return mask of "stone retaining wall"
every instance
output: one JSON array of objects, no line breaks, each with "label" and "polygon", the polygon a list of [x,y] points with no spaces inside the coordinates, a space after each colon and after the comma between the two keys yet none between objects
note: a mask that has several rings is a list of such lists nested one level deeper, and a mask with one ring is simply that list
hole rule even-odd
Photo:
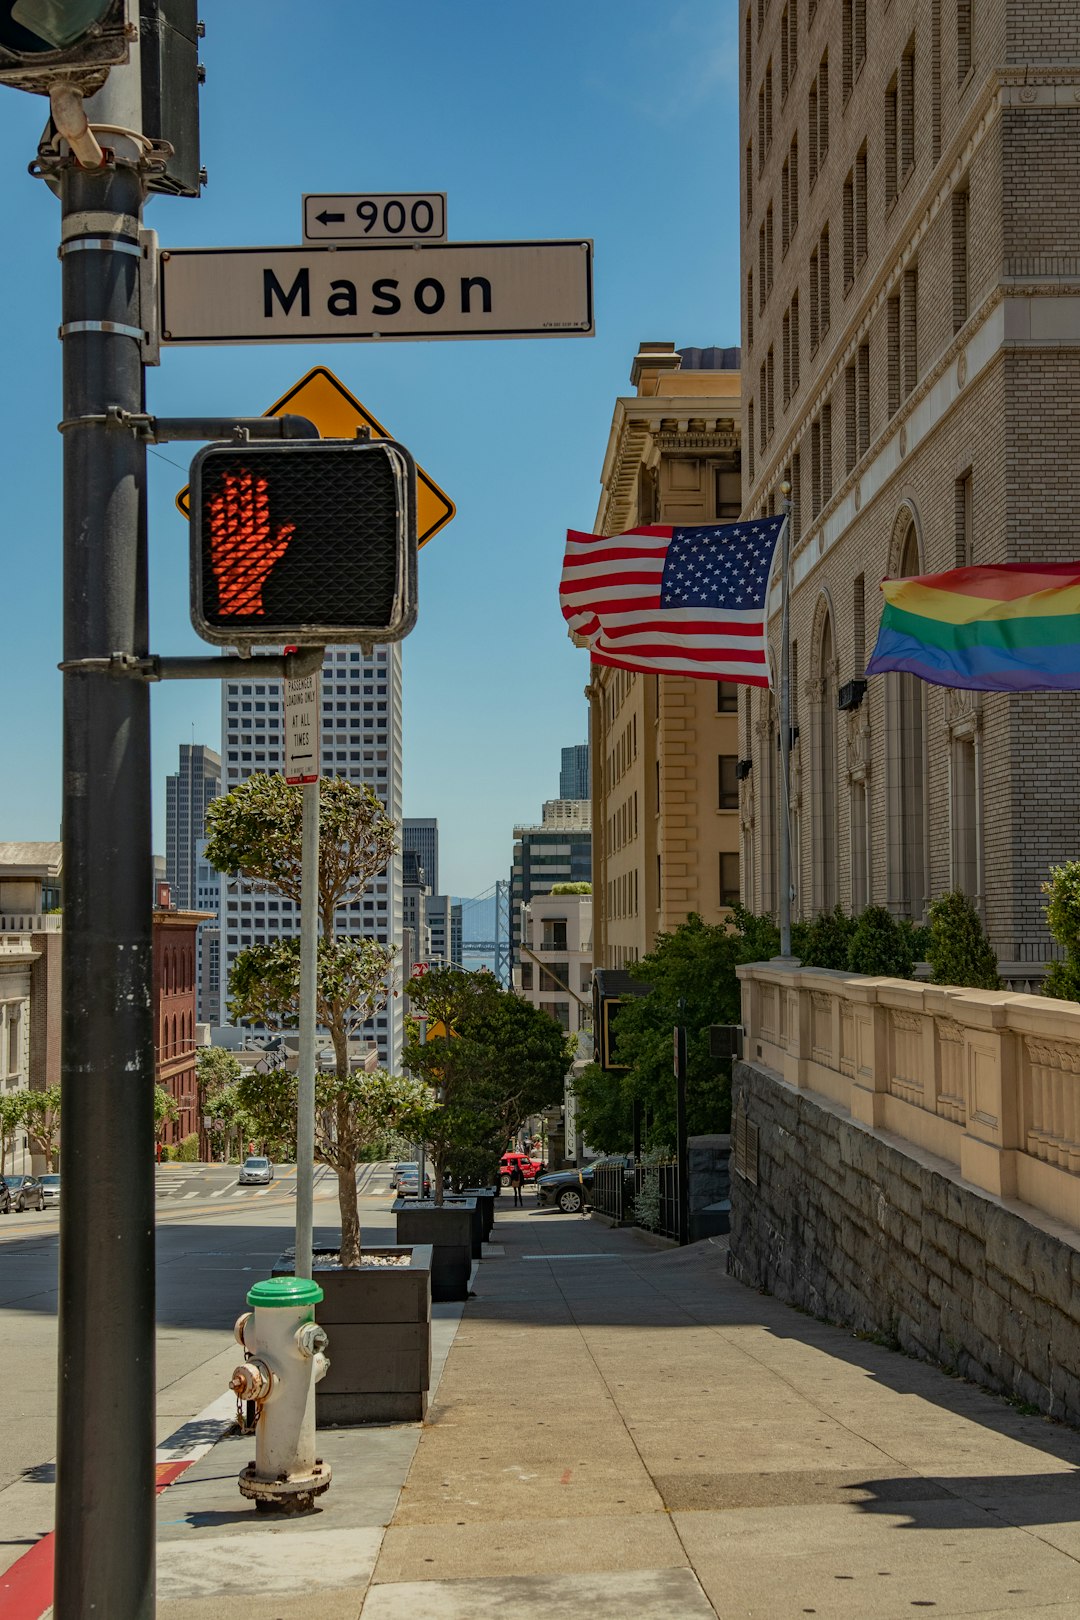
[{"label": "stone retaining wall", "polygon": [[1050,1415],[1080,1424],[1080,1234],[960,1181],[955,1165],[853,1119],[847,1110],[822,1095],[797,1089],[765,1066],[738,1061],[734,1066],[730,1272],[814,1314],[893,1341],[902,1349],[1029,1403]]}]

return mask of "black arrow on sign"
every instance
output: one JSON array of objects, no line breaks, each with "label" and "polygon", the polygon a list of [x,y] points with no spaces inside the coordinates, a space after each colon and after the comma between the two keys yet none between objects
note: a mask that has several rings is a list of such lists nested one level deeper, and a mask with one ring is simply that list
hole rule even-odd
[{"label": "black arrow on sign", "polygon": [[337,223],[343,223],[345,220],[345,214],[331,213],[324,211],[315,217],[324,226],[332,222]]}]

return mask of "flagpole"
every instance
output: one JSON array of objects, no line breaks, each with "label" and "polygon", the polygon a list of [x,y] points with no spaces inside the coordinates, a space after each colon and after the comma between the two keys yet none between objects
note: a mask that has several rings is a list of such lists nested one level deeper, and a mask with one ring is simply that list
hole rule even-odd
[{"label": "flagpole", "polygon": [[780,485],[784,517],[779,538],[782,594],[781,620],[779,744],[781,760],[781,800],[779,820],[779,862],[778,903],[781,958],[791,958],[791,904],[792,896],[791,873],[790,794],[791,699],[790,686],[790,621],[789,598],[791,483],[784,482]]}]

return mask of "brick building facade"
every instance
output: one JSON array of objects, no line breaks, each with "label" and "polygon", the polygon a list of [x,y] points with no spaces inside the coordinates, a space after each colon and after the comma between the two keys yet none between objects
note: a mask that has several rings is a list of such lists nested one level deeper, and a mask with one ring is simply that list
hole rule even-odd
[{"label": "brick building facade", "polygon": [[[160,1140],[171,1146],[194,1132],[204,1139],[199,1116],[195,1034],[196,1008],[196,937],[199,924],[205,920],[206,913],[175,910],[160,904],[153,911],[153,982],[152,1001],[155,1023],[155,1080],[174,1097],[178,1107],[178,1119],[165,1125]],[[161,885],[164,900],[168,898],[168,885]]]},{"label": "brick building facade", "polygon": [[[738,750],[737,687],[719,681],[641,674],[591,663],[589,679],[593,854],[593,957],[598,968],[621,968],[651,951],[658,931],[674,929],[694,911],[715,924],[739,895],[739,798],[736,771]],[[648,523],[701,524],[740,516],[742,416],[738,349],[677,349],[670,343],[642,343],[630,373],[637,394],[617,399],[601,480],[602,492],[593,532],[611,535]]]},{"label": "brick building facade", "polygon": [[[1063,560],[1077,555],[1071,510],[1080,458],[1070,424],[1080,391],[1080,11],[1041,0],[890,0],[743,0],[740,25],[745,511],[778,511],[782,480],[793,486],[791,815],[796,916],[875,903],[920,920],[933,896],[960,886],[976,899],[1010,981],[1036,980],[1050,951],[1039,886],[1050,864],[1075,855],[1080,768],[1074,743],[1078,700],[1071,694],[1004,695],[951,691],[892,674],[859,687],[881,617],[880,578],[983,563]],[[754,761],[741,798],[743,897],[757,909],[776,911],[779,752],[774,697],[745,688],[740,701],[741,753]],[[770,636],[778,656],[779,589],[773,589]]]}]

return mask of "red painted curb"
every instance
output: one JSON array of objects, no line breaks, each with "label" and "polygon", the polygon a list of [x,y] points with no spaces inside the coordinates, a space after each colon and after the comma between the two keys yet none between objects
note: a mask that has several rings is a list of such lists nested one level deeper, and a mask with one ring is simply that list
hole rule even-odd
[{"label": "red painted curb", "polygon": [[[54,1532],[47,1532],[0,1576],[0,1620],[39,1620],[51,1606],[53,1597]],[[156,1494],[160,1494],[191,1465],[190,1460],[155,1464]]]}]

